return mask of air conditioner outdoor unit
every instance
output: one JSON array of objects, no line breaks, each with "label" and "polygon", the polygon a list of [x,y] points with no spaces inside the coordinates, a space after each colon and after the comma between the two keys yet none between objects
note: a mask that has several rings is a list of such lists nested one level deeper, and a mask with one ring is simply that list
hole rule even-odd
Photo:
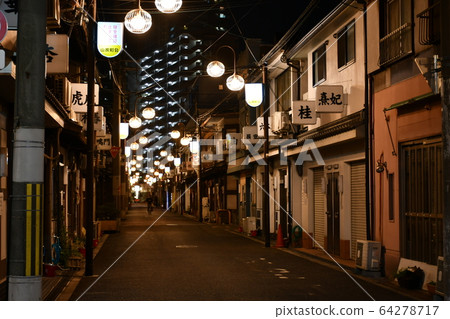
[{"label": "air conditioner outdoor unit", "polygon": [[71,82],[65,77],[61,78],[59,78],[55,80],[55,89],[54,93],[57,98],[66,109],[66,110],[70,110],[72,100],[71,91]]},{"label": "air conditioner outdoor unit", "polygon": [[257,143],[258,139],[258,130],[257,126],[244,126],[242,129],[242,139],[246,139],[250,141],[250,143],[254,144]]},{"label": "air conditioner outdoor unit", "polygon": [[289,119],[289,114],[284,112],[274,112],[272,116],[273,117],[272,122],[272,131],[277,134],[288,131],[289,129],[290,124]]},{"label": "air conditioner outdoor unit", "polygon": [[375,271],[380,270],[381,248],[381,244],[380,242],[364,240],[357,240],[357,247],[356,267],[364,270]]}]

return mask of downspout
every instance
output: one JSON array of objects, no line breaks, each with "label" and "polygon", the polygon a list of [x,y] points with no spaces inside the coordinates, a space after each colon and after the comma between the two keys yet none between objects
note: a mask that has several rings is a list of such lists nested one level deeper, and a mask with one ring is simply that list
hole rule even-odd
[{"label": "downspout", "polygon": [[372,168],[371,162],[372,154],[372,148],[371,129],[372,115],[371,108],[369,104],[369,82],[368,78],[367,35],[367,4],[365,0],[359,0],[357,1],[363,5],[364,50],[364,111],[364,123],[366,139],[365,140],[365,167],[366,189],[366,227],[367,239],[369,240],[373,239],[373,208],[371,192],[372,188],[372,174],[371,176]]}]

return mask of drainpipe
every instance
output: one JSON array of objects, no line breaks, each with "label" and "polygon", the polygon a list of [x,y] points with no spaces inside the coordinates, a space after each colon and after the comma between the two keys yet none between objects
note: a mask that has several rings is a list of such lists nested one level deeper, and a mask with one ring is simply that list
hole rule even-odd
[{"label": "drainpipe", "polygon": [[44,108],[45,98],[45,70],[46,38],[46,0],[20,0],[18,4],[18,32],[17,63],[15,99],[12,184],[10,229],[8,265],[9,277],[8,299],[15,301],[36,301],[41,300],[42,275],[42,251],[43,239],[42,235],[43,223],[42,208],[44,172],[45,116]]},{"label": "drainpipe", "polygon": [[372,169],[371,158],[372,158],[371,131],[371,125],[370,125],[372,117],[371,109],[369,103],[369,83],[368,78],[367,35],[367,4],[365,0],[358,0],[359,3],[362,3],[363,7],[364,42],[364,115],[365,141],[365,167],[366,189],[365,197],[366,201],[366,229],[367,239],[369,240],[373,239],[372,224],[372,218],[373,212],[371,192],[372,192],[372,177],[371,173]]}]

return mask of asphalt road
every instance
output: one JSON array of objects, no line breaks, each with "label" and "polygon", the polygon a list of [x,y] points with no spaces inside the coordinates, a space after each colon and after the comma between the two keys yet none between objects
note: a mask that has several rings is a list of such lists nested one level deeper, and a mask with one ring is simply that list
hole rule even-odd
[{"label": "asphalt road", "polygon": [[302,301],[379,300],[409,300],[405,296],[370,282],[358,280],[360,287],[343,271],[286,252],[275,248],[265,248],[263,244],[235,233],[227,226],[218,226],[200,223],[186,217],[167,213],[151,227],[162,211],[153,212],[151,216],[147,215],[145,208],[137,208],[130,211],[126,220],[122,222],[121,231],[110,235],[95,259],[94,270],[95,276],[82,278],[70,299],[98,301],[108,300],[183,301],[252,301]]}]

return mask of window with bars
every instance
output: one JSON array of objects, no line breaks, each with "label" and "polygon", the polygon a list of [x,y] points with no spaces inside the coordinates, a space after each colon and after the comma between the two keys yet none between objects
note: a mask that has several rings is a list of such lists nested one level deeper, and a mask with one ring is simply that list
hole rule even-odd
[{"label": "window with bars", "polygon": [[384,65],[395,61],[411,53],[412,53],[413,38],[412,33],[412,4],[411,0],[386,0],[380,2],[380,65]]},{"label": "window with bars", "polygon": [[421,140],[411,143],[402,145],[401,150],[402,159],[401,166],[401,199],[400,203],[401,225],[401,237],[402,257],[436,265],[438,256],[442,256],[443,250],[443,189],[442,166],[442,141],[438,140]]}]

